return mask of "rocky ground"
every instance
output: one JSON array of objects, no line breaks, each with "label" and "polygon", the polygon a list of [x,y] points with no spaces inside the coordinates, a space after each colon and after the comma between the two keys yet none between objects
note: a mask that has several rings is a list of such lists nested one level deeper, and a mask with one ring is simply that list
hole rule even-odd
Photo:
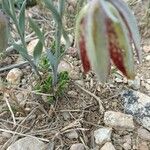
[{"label": "rocky ground", "polygon": [[[59,72],[64,70],[69,72],[70,80],[68,86],[62,96],[50,105],[47,103],[49,94],[40,93],[34,92],[35,81],[35,76],[30,66],[26,62],[18,68],[14,68],[3,71],[0,72],[0,79],[4,81],[0,83],[0,149],[3,150],[59,150],[150,150],[150,10],[148,10],[148,1],[139,1],[129,0],[128,2],[135,13],[138,21],[142,37],[143,59],[143,63],[137,66],[137,75],[134,81],[126,79],[119,71],[115,70],[111,74],[108,82],[104,84],[99,83],[94,73],[91,72],[86,75],[82,72],[81,62],[75,48],[69,48],[67,53],[61,62],[59,68]],[[15,64],[20,64],[23,60],[16,52],[12,52],[4,59],[0,60],[0,67],[2,68],[8,65]],[[28,49],[32,56],[32,49],[37,41],[33,36],[29,38]],[[39,11],[37,7],[27,10],[30,15],[40,14],[42,16],[42,12]],[[48,17],[39,19],[43,20]],[[48,28],[51,24],[46,26]]]}]

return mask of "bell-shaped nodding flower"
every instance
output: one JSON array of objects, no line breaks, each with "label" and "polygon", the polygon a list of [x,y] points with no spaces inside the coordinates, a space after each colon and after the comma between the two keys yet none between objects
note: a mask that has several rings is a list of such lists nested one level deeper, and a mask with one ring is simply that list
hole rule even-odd
[{"label": "bell-shaped nodding flower", "polygon": [[1,13],[3,12],[0,12],[0,53],[1,53],[7,48],[8,38],[8,25],[6,17]]},{"label": "bell-shaped nodding flower", "polygon": [[120,0],[92,0],[83,8],[79,14],[76,24],[76,44],[79,49],[81,59],[85,73],[86,73],[92,69],[96,73],[98,77],[101,82],[105,82],[109,75],[111,66],[111,62],[127,77],[130,79],[133,79],[135,75],[134,68],[134,53],[133,44],[140,63],[141,59],[140,36],[138,29],[136,20],[132,12],[124,1]]}]

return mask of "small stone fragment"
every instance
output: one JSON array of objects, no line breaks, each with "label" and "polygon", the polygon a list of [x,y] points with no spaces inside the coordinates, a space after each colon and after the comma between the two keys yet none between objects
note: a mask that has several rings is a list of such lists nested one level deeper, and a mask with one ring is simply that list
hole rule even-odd
[{"label": "small stone fragment", "polygon": [[77,139],[78,138],[78,134],[74,129],[73,131],[69,131],[71,132],[65,134],[67,138],[72,139]]},{"label": "small stone fragment", "polygon": [[123,81],[123,80],[119,78],[115,78],[115,82],[120,83],[124,82]]},{"label": "small stone fragment", "polygon": [[23,75],[22,71],[18,68],[13,68],[12,71],[11,69],[7,75],[6,79],[9,83],[14,84],[19,84],[22,76]]},{"label": "small stone fragment", "polygon": [[138,131],[138,135],[141,139],[145,140],[150,141],[150,132],[147,130],[143,128],[139,128]]},{"label": "small stone fragment", "polygon": [[145,52],[147,53],[150,52],[150,46],[144,45],[146,46],[143,46],[144,53]]},{"label": "small stone fragment", "polygon": [[63,112],[62,115],[65,121],[69,120],[70,118],[70,114],[67,112]]},{"label": "small stone fragment", "polygon": [[113,127],[119,129],[117,128],[128,129],[126,130],[130,129],[128,130],[134,129],[133,117],[130,115],[125,114],[120,112],[108,111],[106,113],[105,111],[104,118],[104,123],[108,126]]},{"label": "small stone fragment", "polygon": [[138,144],[138,150],[149,150],[149,148],[147,142],[142,142]]},{"label": "small stone fragment", "polygon": [[150,56],[149,54],[146,58],[147,61],[150,61]]},{"label": "small stone fragment", "polygon": [[40,141],[35,137],[31,138],[33,137],[26,137],[24,138],[23,138],[17,141],[13,144],[8,147],[7,150],[44,150],[42,149],[46,146],[45,145],[42,141]]},{"label": "small stone fragment", "polygon": [[72,90],[70,91],[68,91],[68,95],[72,97],[76,97],[78,95],[77,92],[76,92]]},{"label": "small stone fragment", "polygon": [[132,140],[130,135],[126,135],[125,137],[124,135],[124,139],[123,137],[124,141],[123,148],[126,150],[130,150],[131,148]]},{"label": "small stone fragment", "polygon": [[104,144],[104,146],[99,150],[115,150],[115,148],[112,144],[111,142],[108,142]]},{"label": "small stone fragment", "polygon": [[134,89],[135,90],[141,89],[140,88],[141,84],[141,82],[140,78],[136,76],[135,79],[136,80],[128,80],[128,85]]},{"label": "small stone fragment", "polygon": [[10,133],[6,132],[2,132],[2,134],[1,134],[3,138],[9,138],[7,139],[11,138],[12,135]]},{"label": "small stone fragment", "polygon": [[112,129],[110,128],[101,128],[99,129],[94,131],[94,135],[96,144],[101,145],[109,141],[111,141],[111,137]]},{"label": "small stone fragment", "polygon": [[67,61],[63,60],[61,61],[60,62],[58,66],[58,70],[59,74],[61,72],[67,71],[69,74],[72,70],[72,68],[71,63],[70,65]]},{"label": "small stone fragment", "polygon": [[75,144],[73,144],[70,148],[70,150],[85,150],[85,148],[83,144],[79,143]]}]

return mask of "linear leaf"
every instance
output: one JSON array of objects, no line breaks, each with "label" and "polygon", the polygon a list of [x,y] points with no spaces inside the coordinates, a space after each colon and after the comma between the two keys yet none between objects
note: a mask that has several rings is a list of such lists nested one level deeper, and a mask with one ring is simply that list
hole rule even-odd
[{"label": "linear leaf", "polygon": [[44,46],[44,36],[39,27],[33,19],[29,18],[29,23],[31,27],[35,33],[38,37],[39,39],[42,43]]},{"label": "linear leaf", "polygon": [[8,15],[12,18],[14,18],[11,11],[9,6],[10,6],[8,1],[4,0],[2,0],[2,7]]},{"label": "linear leaf", "polygon": [[43,47],[43,45],[41,41],[39,40],[37,44],[34,49],[33,55],[34,57],[35,64],[38,64],[40,58],[42,53]]},{"label": "linear leaf", "polygon": [[21,8],[19,15],[19,26],[23,36],[24,38],[25,30],[25,12],[26,0],[25,0],[22,5]]},{"label": "linear leaf", "polygon": [[45,6],[51,11],[54,18],[58,25],[58,26],[62,26],[62,23],[61,18],[58,11],[57,10],[54,6],[52,2],[49,0],[44,0]]},{"label": "linear leaf", "polygon": [[7,49],[8,39],[8,23],[6,18],[2,13],[1,11],[0,14],[0,36],[1,34],[0,41],[0,53],[5,51],[6,47]]}]

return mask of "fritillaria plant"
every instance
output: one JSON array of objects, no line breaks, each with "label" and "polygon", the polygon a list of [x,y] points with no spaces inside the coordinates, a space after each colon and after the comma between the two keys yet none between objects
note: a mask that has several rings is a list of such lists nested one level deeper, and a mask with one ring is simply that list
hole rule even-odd
[{"label": "fritillaria plant", "polygon": [[100,81],[105,82],[110,72],[111,64],[113,63],[126,77],[130,79],[134,79],[135,74],[134,65],[134,48],[137,55],[139,62],[141,61],[140,35],[138,29],[137,22],[132,12],[127,5],[123,0],[90,0],[87,4],[81,11],[79,14],[76,25],[76,43],[79,49],[84,71],[87,73],[92,69],[97,75]]}]

